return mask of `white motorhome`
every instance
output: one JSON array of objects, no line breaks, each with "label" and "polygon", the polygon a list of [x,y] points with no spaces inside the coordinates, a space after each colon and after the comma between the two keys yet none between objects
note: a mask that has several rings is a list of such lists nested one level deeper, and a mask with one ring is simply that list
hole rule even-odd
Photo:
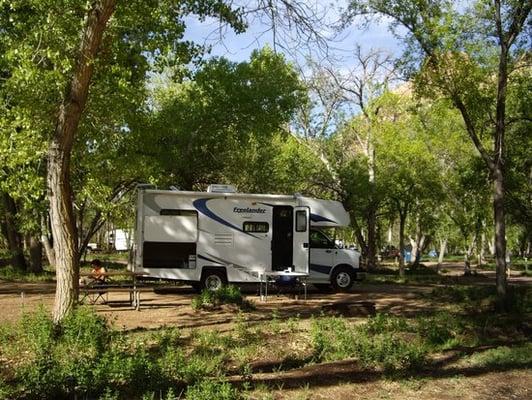
[{"label": "white motorhome", "polygon": [[362,276],[359,267],[360,254],[354,250],[340,248],[319,229],[323,227],[341,227],[349,224],[349,216],[340,202],[316,199],[295,195],[249,194],[237,193],[232,186],[224,185],[211,185],[206,192],[160,190],[139,186],[136,227],[135,271],[151,277],[187,281],[194,287],[214,289],[225,283],[257,283],[269,272],[284,271],[308,278],[308,282],[320,287],[331,286],[337,290],[348,290],[356,279]]}]

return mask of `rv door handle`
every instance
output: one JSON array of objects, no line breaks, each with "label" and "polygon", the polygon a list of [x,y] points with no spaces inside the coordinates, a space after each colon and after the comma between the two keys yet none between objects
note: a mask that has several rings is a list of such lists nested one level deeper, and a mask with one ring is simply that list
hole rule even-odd
[{"label": "rv door handle", "polygon": [[324,252],[329,253],[333,252],[331,251],[333,250],[327,250]]},{"label": "rv door handle", "polygon": [[303,248],[308,248],[309,247],[309,243],[305,243],[307,242],[303,243]]}]

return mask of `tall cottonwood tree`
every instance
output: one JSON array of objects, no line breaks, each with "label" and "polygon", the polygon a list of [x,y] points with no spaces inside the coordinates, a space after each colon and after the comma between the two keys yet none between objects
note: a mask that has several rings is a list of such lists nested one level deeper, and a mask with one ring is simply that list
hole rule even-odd
[{"label": "tall cottonwood tree", "polygon": [[359,117],[346,129],[345,134],[349,135],[354,139],[352,142],[356,150],[354,156],[363,155],[367,165],[367,189],[364,194],[364,206],[360,210],[365,220],[367,238],[362,235],[361,227],[356,222],[357,216],[353,216],[357,237],[366,258],[366,264],[369,269],[375,268],[377,259],[377,215],[381,200],[378,193],[375,143],[379,135],[379,127],[378,123],[380,107],[376,100],[387,90],[395,74],[391,56],[379,50],[371,50],[364,53],[358,45],[354,51],[355,65],[346,73],[340,73],[331,68],[327,69],[337,88],[342,94],[343,102],[355,111],[359,113]]},{"label": "tall cottonwood tree", "polygon": [[0,44],[7,56],[2,72],[7,78],[1,89],[11,90],[6,98],[33,100],[38,105],[42,100],[34,94],[46,85],[47,94],[43,117],[52,134],[43,134],[43,139],[48,141],[47,160],[47,187],[56,259],[57,285],[53,319],[59,322],[72,308],[77,300],[78,264],[78,241],[72,206],[73,196],[70,176],[72,151],[86,107],[91,104],[90,89],[97,85],[108,88],[98,94],[103,97],[113,95],[113,89],[119,91],[127,87],[131,93],[143,90],[146,73],[150,68],[181,65],[200,55],[203,49],[189,42],[182,41],[185,26],[183,17],[194,12],[201,17],[214,16],[240,30],[244,27],[237,14],[222,1],[213,0],[183,1],[139,1],[121,2],[116,0],[76,1],[66,4],[45,0],[36,0],[27,2],[1,2],[0,14],[2,34]]},{"label": "tall cottonwood tree", "polygon": [[[492,196],[495,231],[495,247],[497,271],[497,291],[500,301],[506,297],[506,281],[505,166],[508,156],[506,148],[506,134],[509,121],[506,108],[508,85],[516,66],[516,59],[520,52],[526,48],[528,38],[523,38],[523,29],[530,33],[525,24],[530,20],[531,2],[526,0],[478,0],[465,7],[459,6],[448,0],[418,1],[372,0],[353,0],[350,4],[345,16],[349,23],[356,18],[365,18],[366,24],[375,16],[385,16],[393,19],[392,27],[398,35],[406,31],[404,38],[408,46],[405,57],[411,67],[421,67],[421,72],[418,76],[418,86],[424,94],[432,96],[438,94],[448,98],[462,115],[468,136],[483,159],[493,184]],[[400,26],[404,31],[395,30]]]}]

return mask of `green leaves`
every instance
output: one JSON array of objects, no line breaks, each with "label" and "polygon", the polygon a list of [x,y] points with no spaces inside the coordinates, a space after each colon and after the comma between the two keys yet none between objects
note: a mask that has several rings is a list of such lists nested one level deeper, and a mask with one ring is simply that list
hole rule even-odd
[{"label": "green leaves", "polygon": [[146,116],[150,134],[143,134],[142,125],[132,131],[138,142],[140,156],[151,161],[161,184],[174,184],[187,189],[213,182],[227,181],[238,184],[240,189],[258,190],[262,181],[262,190],[266,189],[264,178],[269,177],[278,151],[286,137],[279,133],[289,121],[298,104],[304,100],[305,92],[295,72],[283,57],[267,48],[253,53],[249,62],[233,63],[223,58],[211,60],[195,73],[193,79],[182,82],[166,82],[166,86],[156,90],[154,94],[155,103],[153,116]]}]

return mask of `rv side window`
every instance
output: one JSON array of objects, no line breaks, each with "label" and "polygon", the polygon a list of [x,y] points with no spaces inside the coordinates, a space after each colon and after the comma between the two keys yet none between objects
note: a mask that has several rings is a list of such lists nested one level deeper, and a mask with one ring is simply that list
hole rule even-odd
[{"label": "rv side window", "polygon": [[296,231],[299,232],[305,232],[307,229],[307,221],[306,212],[302,210],[298,210],[300,211],[296,211]]},{"label": "rv side window", "polygon": [[197,214],[198,213],[194,210],[190,210],[170,209],[161,209],[160,211],[160,215],[163,216],[196,216]]},{"label": "rv side window", "polygon": [[269,231],[269,224],[266,222],[259,222],[245,221],[243,225],[243,230],[244,232],[257,233],[268,233]]}]

